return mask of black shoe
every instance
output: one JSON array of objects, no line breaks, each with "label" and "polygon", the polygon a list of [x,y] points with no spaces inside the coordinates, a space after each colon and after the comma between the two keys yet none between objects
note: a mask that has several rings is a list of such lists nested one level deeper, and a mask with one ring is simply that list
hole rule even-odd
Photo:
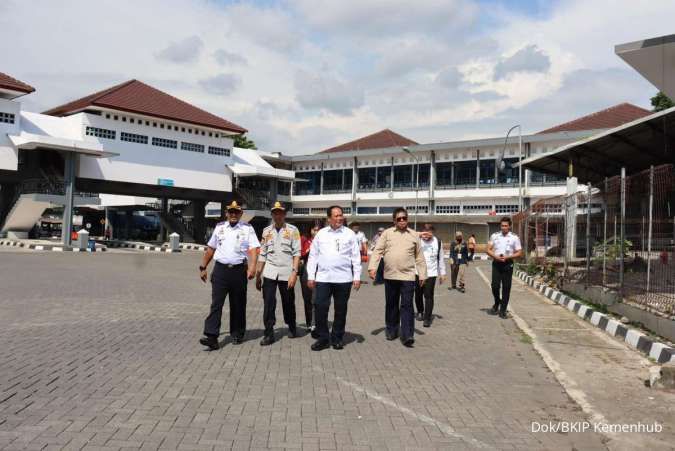
[{"label": "black shoe", "polygon": [[264,336],[260,343],[261,346],[267,346],[273,344],[275,341],[275,339],[273,335],[267,335],[265,336]]},{"label": "black shoe", "polygon": [[235,337],[233,337],[233,341],[232,341],[234,345],[239,345],[243,343],[243,337],[237,336]]},{"label": "black shoe", "polygon": [[422,321],[423,319],[423,314],[420,312],[418,312],[416,316],[416,320],[418,321]]},{"label": "black shoe", "polygon": [[312,338],[318,340],[319,338],[318,332],[315,328],[314,330],[312,330],[310,335],[311,335]]},{"label": "black shoe", "polygon": [[431,321],[429,320],[425,320],[423,324],[423,327],[427,327],[427,328],[431,326]]},{"label": "black shoe", "polygon": [[448,290],[452,290],[456,289],[456,286],[451,286],[453,287],[448,287]]},{"label": "black shoe", "polygon": [[498,304],[494,304],[491,309],[491,311],[493,314],[497,314],[498,312],[499,305]]},{"label": "black shoe", "polygon": [[415,341],[413,337],[402,340],[402,344],[407,347],[410,348],[412,348],[414,344]]},{"label": "black shoe", "polygon": [[394,333],[386,332],[386,338],[388,341],[392,341],[398,338],[398,333]]},{"label": "black shoe", "polygon": [[212,350],[218,350],[219,348],[219,344],[217,338],[217,337],[212,336],[208,336],[206,337],[200,338],[199,343],[210,348]]},{"label": "black shoe", "polygon": [[333,349],[336,350],[342,350],[344,347],[343,343],[340,339],[332,344]]},{"label": "black shoe", "polygon": [[296,327],[290,328],[292,327],[289,327],[288,336],[290,338],[294,338],[298,337],[297,329]]},{"label": "black shoe", "polygon": [[464,287],[460,287],[459,290],[461,293],[465,293],[465,289]]},{"label": "black shoe", "polygon": [[500,312],[499,315],[499,317],[503,319],[507,319],[507,313],[505,312]]},{"label": "black shoe", "polygon": [[330,343],[327,341],[318,340],[318,341],[311,345],[311,349],[314,351],[321,351],[330,347]]}]

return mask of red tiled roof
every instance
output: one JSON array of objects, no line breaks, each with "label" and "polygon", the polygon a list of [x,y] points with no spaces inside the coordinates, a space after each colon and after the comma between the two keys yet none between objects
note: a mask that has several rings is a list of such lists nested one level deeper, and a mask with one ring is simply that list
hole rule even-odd
[{"label": "red tiled roof", "polygon": [[537,134],[551,133],[565,131],[577,131],[601,129],[610,129],[652,114],[650,111],[629,103],[622,103],[611,107],[582,117],[550,128],[539,132]]},{"label": "red tiled roof", "polygon": [[145,115],[165,119],[189,123],[237,133],[244,133],[248,131],[242,127],[203,110],[137,80],[130,80],[123,83],[51,109],[43,113],[56,116],[64,116],[78,112],[90,106],[95,106]]},{"label": "red tiled roof", "polygon": [[0,72],[0,88],[15,91],[26,93],[31,93],[35,91],[35,88],[4,73]]},{"label": "red tiled roof", "polygon": [[328,153],[344,151],[371,149],[395,147],[411,145],[416,145],[417,143],[388,129],[383,130],[378,132],[328,149],[321,151],[321,153]]}]

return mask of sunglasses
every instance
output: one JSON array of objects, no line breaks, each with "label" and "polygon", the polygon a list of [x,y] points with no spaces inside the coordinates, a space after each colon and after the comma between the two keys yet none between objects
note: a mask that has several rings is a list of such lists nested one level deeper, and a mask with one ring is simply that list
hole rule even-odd
[{"label": "sunglasses", "polygon": [[400,216],[402,217],[397,217],[396,220],[397,222],[401,222],[409,220],[407,216]]}]

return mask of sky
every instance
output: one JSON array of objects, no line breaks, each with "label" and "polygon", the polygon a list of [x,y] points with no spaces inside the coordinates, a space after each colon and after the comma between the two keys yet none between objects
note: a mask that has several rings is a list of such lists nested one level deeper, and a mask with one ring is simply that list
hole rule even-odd
[{"label": "sky", "polygon": [[675,2],[667,0],[410,0],[96,0],[0,0],[0,70],[34,86],[38,91],[22,99],[26,110],[41,111],[134,77],[244,127],[261,150],[291,154],[313,153],[388,128],[420,143],[427,143],[503,136],[512,125],[521,124],[524,133],[534,132],[625,101],[647,108],[656,89],[614,54],[614,45],[673,33],[669,18],[675,17]]}]

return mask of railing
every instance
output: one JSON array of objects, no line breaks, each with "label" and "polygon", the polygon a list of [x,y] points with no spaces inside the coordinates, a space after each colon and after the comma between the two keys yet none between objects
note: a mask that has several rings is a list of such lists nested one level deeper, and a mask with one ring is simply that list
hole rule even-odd
[{"label": "railing", "polygon": [[263,210],[268,210],[272,204],[271,193],[243,188],[237,188],[236,193],[242,200],[242,201],[248,209]]}]

